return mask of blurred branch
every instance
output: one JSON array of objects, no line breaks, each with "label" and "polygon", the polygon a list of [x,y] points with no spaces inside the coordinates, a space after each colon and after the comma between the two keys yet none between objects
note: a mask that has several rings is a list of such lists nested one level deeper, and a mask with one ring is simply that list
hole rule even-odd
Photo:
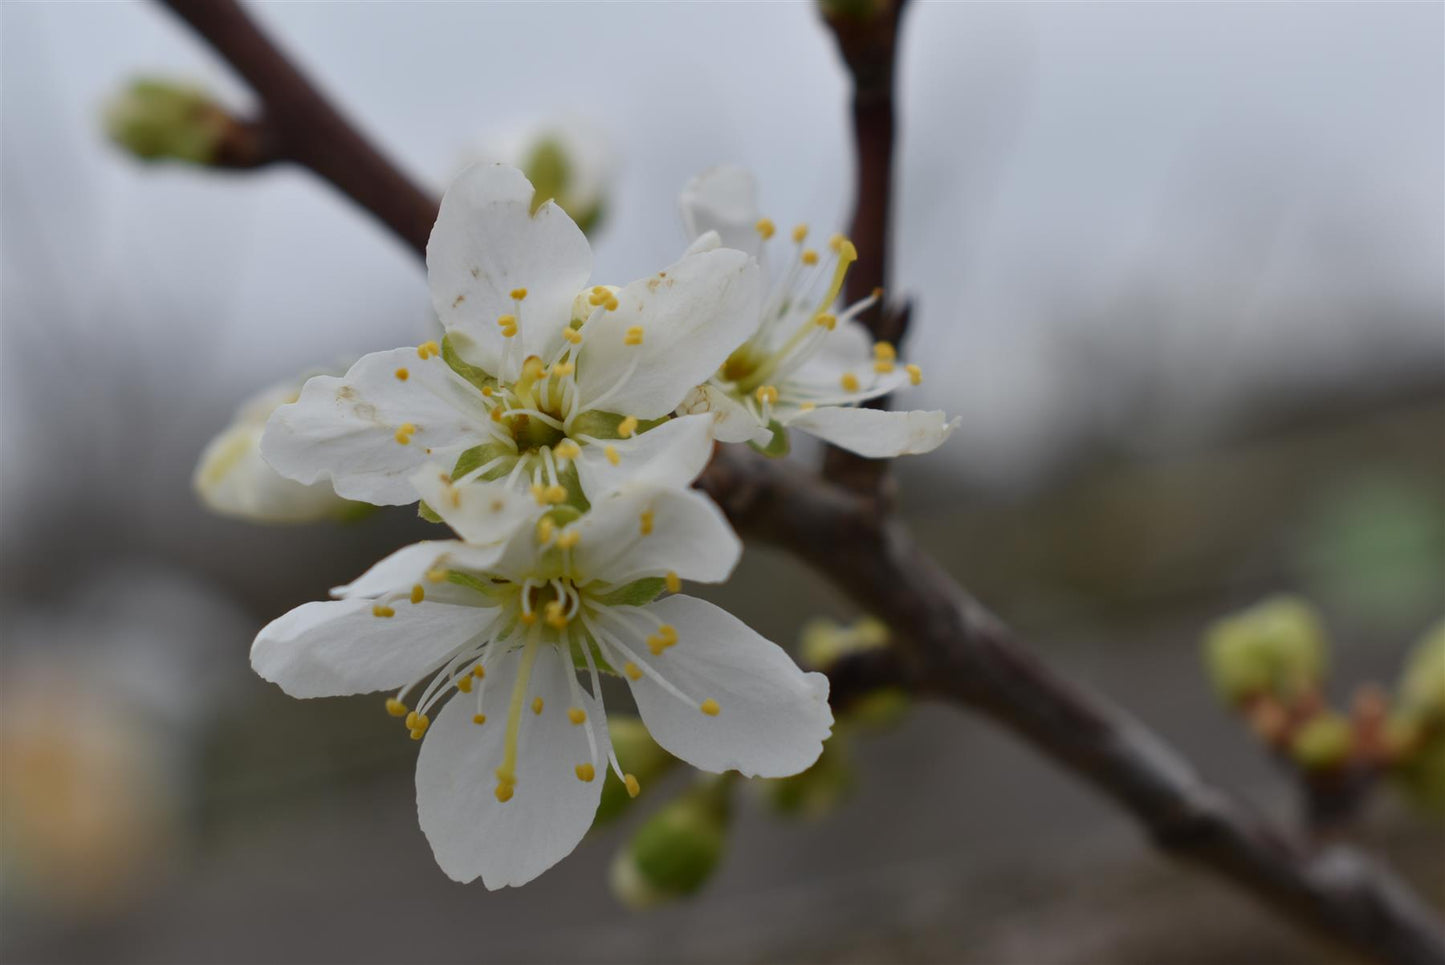
[{"label": "blurred branch", "polygon": [[254,122],[258,131],[265,131],[272,148],[270,157],[302,165],[347,195],[362,209],[370,212],[416,251],[422,254],[437,212],[437,201],[419,188],[374,147],[326,99],[261,30],[235,0],[160,0],[199,34],[248,82],[262,103],[262,115]]},{"label": "blurred branch", "polygon": [[[858,319],[880,340],[898,344],[905,335],[909,317],[909,303],[889,298],[888,258],[891,248],[896,71],[899,25],[907,0],[865,0],[861,2],[831,2],[821,3],[825,21],[831,30],[852,82],[851,119],[856,161],[855,206],[850,234],[858,250],[858,259],[847,277],[844,301],[853,304],[881,288],[885,297]],[[824,461],[824,476],[860,493],[873,493],[884,499],[892,494],[885,489],[889,460],[869,459],[836,447],[827,448]],[[885,409],[889,400],[885,396],[864,404]]]},{"label": "blurred branch", "polygon": [[[1311,930],[1380,960],[1420,964],[1445,962],[1445,938],[1429,912],[1405,886],[1353,850],[1339,847],[1313,852],[1255,818],[1198,779],[1177,753],[1111,703],[1054,675],[1011,633],[917,546],[899,519],[879,512],[875,499],[804,472],[794,465],[727,446],[699,482],[744,534],[779,545],[811,564],[887,622],[901,642],[894,650],[834,668],[835,699],[844,700],[873,684],[912,683],[916,692],[971,707],[993,718],[1134,814],[1161,848],[1230,878]],[[230,0],[161,0],[183,17],[251,83],[277,136],[281,155],[311,168],[389,226],[422,256],[437,204],[363,139]],[[874,285],[884,269],[892,110],[860,96],[854,110],[887,132],[887,147],[860,166],[860,185],[883,185],[884,191],[860,190],[860,219],[876,262],[860,265],[858,285]],[[869,96],[877,96],[879,75],[867,72]],[[840,34],[840,44],[853,65],[852,41]],[[891,35],[886,87],[891,90]],[[901,4],[893,3],[890,31]]]}]

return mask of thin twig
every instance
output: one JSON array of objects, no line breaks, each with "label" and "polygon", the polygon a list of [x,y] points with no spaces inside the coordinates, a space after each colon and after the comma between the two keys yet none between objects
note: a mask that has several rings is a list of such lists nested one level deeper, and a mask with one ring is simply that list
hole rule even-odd
[{"label": "thin twig", "polygon": [[[1351,848],[1310,851],[1203,783],[1176,751],[1109,701],[1058,677],[918,547],[900,521],[879,511],[878,501],[804,472],[788,462],[768,460],[736,447],[724,447],[700,482],[744,535],[777,544],[805,560],[886,621],[900,644],[882,674],[888,684],[911,682],[919,693],[979,710],[1131,812],[1165,851],[1215,870],[1306,927],[1372,958],[1407,965],[1439,965],[1445,961],[1445,937],[1431,914],[1406,886]],[[251,82],[291,156],[334,183],[422,254],[437,204],[362,139],[230,0],[165,0]],[[852,677],[861,664],[835,669],[841,699],[862,685]]]}]

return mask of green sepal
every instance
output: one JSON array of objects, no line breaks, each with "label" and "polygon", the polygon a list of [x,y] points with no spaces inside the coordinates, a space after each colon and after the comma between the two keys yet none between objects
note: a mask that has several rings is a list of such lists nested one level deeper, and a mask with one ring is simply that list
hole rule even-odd
[{"label": "green sepal", "polygon": [[662,593],[666,586],[666,579],[653,577],[639,579],[624,585],[602,596],[592,598],[605,606],[643,606],[653,601]]},{"label": "green sepal", "polygon": [[426,521],[438,524],[444,524],[442,517],[438,514],[424,501],[419,501],[417,507],[418,515]]},{"label": "green sepal", "polygon": [[[585,435],[600,439],[619,439],[618,427],[626,417],[622,415],[604,411],[592,410],[581,413],[575,418],[569,431],[570,436]],[[667,421],[671,417],[666,416],[653,420],[639,420],[635,434],[645,432]]]},{"label": "green sepal", "polygon": [[770,458],[779,458],[787,455],[790,450],[790,440],[785,426],[774,418],[769,424],[769,428],[772,432],[772,437],[765,447],[752,442],[748,443],[753,449]]},{"label": "green sepal", "polygon": [[[501,442],[493,442],[479,445],[466,450],[459,456],[451,472],[453,479],[460,479],[477,468],[501,456],[514,454],[512,448]],[[499,465],[478,477],[488,481],[503,477],[509,471],[507,467]]]},{"label": "green sepal", "polygon": [[453,371],[479,389],[496,387],[498,381],[484,370],[463,360],[453,343],[451,333],[443,337],[441,344],[442,358]]}]

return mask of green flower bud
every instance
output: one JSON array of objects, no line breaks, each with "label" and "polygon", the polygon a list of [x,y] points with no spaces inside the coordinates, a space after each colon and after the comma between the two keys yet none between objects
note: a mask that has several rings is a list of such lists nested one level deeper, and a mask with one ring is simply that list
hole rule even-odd
[{"label": "green flower bud", "polygon": [[764,787],[769,802],[778,813],[791,817],[818,819],[832,811],[851,791],[854,783],[854,774],[844,735],[835,732],[824,744],[822,753],[812,767],[799,774],[784,778],[760,780],[756,782]]},{"label": "green flower bud", "polygon": [[1205,633],[1205,662],[1215,687],[1225,700],[1235,704],[1253,696],[1268,694],[1287,700],[1296,698],[1317,686],[1323,677],[1326,660],[1326,642],[1322,622],[1313,607],[1305,601],[1292,597],[1274,597],[1216,623]]},{"label": "green flower bud", "polygon": [[108,137],[115,143],[137,157],[147,160],[171,159],[202,165],[213,164],[233,122],[228,114],[204,91],[196,87],[164,80],[142,78],[134,81],[104,106],[103,121]]},{"label": "green flower bud", "polygon": [[1354,731],[1348,719],[1334,713],[1320,713],[1300,727],[1291,740],[1289,750],[1291,757],[1305,770],[1326,770],[1340,766],[1349,758],[1354,746]]},{"label": "green flower bud", "polygon": [[730,813],[728,794],[730,781],[709,776],[650,817],[613,859],[609,879],[614,895],[627,906],[639,910],[694,894],[702,887],[719,865],[725,849]]},{"label": "green flower bud", "polygon": [[854,652],[886,646],[889,640],[889,631],[887,625],[872,617],[862,617],[850,625],[846,626],[825,618],[817,618],[808,622],[801,631],[801,655],[806,666],[825,671],[842,657]]},{"label": "green flower bud", "polygon": [[1400,683],[1400,705],[1405,715],[1419,720],[1445,723],[1445,620],[1430,630],[1417,646],[1406,664]]},{"label": "green flower bud", "polygon": [[[633,775],[643,791],[679,762],[657,745],[641,721],[634,717],[608,716],[608,728],[614,751],[624,772]],[[625,785],[609,770],[606,777],[594,826],[600,826],[613,820],[626,810],[632,799]]]},{"label": "green flower bud", "polygon": [[1402,792],[1415,806],[1428,811],[1445,814],[1445,730],[1436,729],[1423,737],[1410,751],[1391,775]]}]

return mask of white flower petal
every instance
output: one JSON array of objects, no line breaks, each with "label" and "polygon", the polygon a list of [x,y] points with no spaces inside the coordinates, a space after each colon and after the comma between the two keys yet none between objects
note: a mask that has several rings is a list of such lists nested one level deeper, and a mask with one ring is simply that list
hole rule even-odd
[{"label": "white flower petal", "polygon": [[[684,596],[670,596],[643,608],[676,629],[679,641],[656,656],[640,643],[632,647],[635,656],[653,666],[662,677],[697,703],[684,702],[645,674],[630,685],[643,720],[660,746],[699,769],[712,772],[737,770],[745,776],[780,777],[798,773],[815,763],[831,730],[833,718],[828,702],[828,678],[816,672],[803,673],[782,649],[759,635],[724,610],[703,601]],[[720,711],[713,717],[699,710],[701,702],[715,700]]]},{"label": "white flower petal", "polygon": [[[317,376],[307,381],[297,402],[278,408],[269,420],[261,444],[262,457],[282,475],[308,485],[329,477],[338,495],[378,505],[407,505],[417,498],[409,477],[430,458],[446,458],[489,439],[488,416],[478,390],[455,373],[438,356],[422,359],[415,348],[401,348],[363,356],[344,377]],[[398,430],[409,424],[415,431],[398,436]]]},{"label": "white flower petal", "polygon": [[[608,440],[602,445],[592,444],[584,446],[575,461],[582,487],[590,500],[595,501],[631,482],[678,487],[687,486],[699,475],[711,457],[713,448],[713,419],[706,415],[677,417],[629,439]],[[608,449],[616,456],[616,464],[609,458]]]},{"label": "white flower petal", "polygon": [[764,446],[771,436],[768,427],[761,423],[757,414],[720,387],[710,382],[693,388],[677,410],[684,414],[712,413],[714,419],[713,436],[718,442],[729,443],[753,442]]},{"label": "white flower petal", "polygon": [[[597,756],[591,755],[584,727],[570,723],[567,712],[574,704],[570,683],[571,665],[555,644],[543,643],[538,651],[520,720],[518,763],[513,797],[508,802],[497,801],[495,771],[503,762],[508,703],[521,659],[520,649],[502,656],[488,666],[484,710],[488,719],[484,725],[474,725],[475,702],[467,695],[453,695],[429,728],[419,755],[416,776],[418,818],[442,870],[452,879],[466,883],[480,876],[488,889],[526,884],[572,851],[592,825],[605,776],[607,736],[602,704],[583,694],[582,705],[589,717],[597,740]],[[592,781],[580,781],[575,767],[589,762],[595,771]],[[532,713],[533,697],[542,697],[542,713]]]},{"label": "white flower petal", "polygon": [[869,458],[884,458],[932,451],[944,442],[957,424],[957,420],[950,422],[942,411],[928,411],[920,410],[901,412],[841,406],[824,406],[795,415],[786,422],[789,427],[807,432],[835,445]]},{"label": "white flower petal", "polygon": [[577,572],[584,580],[600,580],[620,584],[673,572],[685,579],[719,583],[728,577],[741,554],[741,544],[716,504],[695,490],[650,486],[630,486],[592,505],[591,511],[567,528],[578,532],[581,538],[573,552]]},{"label": "white flower petal", "polygon": [[409,589],[426,580],[426,573],[436,567],[437,563],[451,552],[465,549],[465,544],[455,540],[437,540],[415,543],[397,550],[374,565],[353,582],[331,589],[331,596],[340,599],[356,597],[372,598]]},{"label": "white flower petal", "polygon": [[[519,170],[504,165],[471,166],[446,191],[426,250],[432,304],[465,360],[510,381],[517,377],[522,361],[529,355],[548,357],[561,345],[562,329],[568,324],[574,295],[585,286],[591,271],[591,252],[584,234],[559,206],[549,201],[532,213],[533,187]],[[508,346],[496,320],[508,314],[517,316],[519,346]],[[511,298],[511,291],[525,287],[527,294],[519,305]]]},{"label": "white flower petal", "polygon": [[[587,405],[600,398],[603,410],[650,419],[670,414],[693,387],[705,381],[752,332],[756,325],[759,284],[757,264],[738,250],[718,249],[686,256],[658,275],[631,283],[616,294],[620,308],[597,316],[585,323],[578,367],[579,386]],[[626,345],[627,332],[637,326],[643,331],[641,345]]]},{"label": "white flower petal", "polygon": [[755,227],[759,219],[756,182],[750,171],[736,165],[723,165],[709,169],[688,182],[679,199],[684,225],[689,238],[696,238],[708,231],[717,231],[723,245],[757,256],[762,240]]},{"label": "white flower petal", "polygon": [[394,604],[394,617],[375,617],[370,599],[353,598],[345,600],[302,604],[263,628],[252,645],[251,664],[256,673],[295,698],[339,696],[400,688],[427,673],[470,637],[485,630],[497,616],[494,610],[429,602],[414,605],[404,599]]},{"label": "white flower petal", "polygon": [[504,481],[475,480],[453,486],[447,468],[433,464],[422,468],[410,478],[421,499],[467,542],[476,546],[490,546],[501,542],[533,517],[537,508],[536,503],[529,493],[507,486]]}]

